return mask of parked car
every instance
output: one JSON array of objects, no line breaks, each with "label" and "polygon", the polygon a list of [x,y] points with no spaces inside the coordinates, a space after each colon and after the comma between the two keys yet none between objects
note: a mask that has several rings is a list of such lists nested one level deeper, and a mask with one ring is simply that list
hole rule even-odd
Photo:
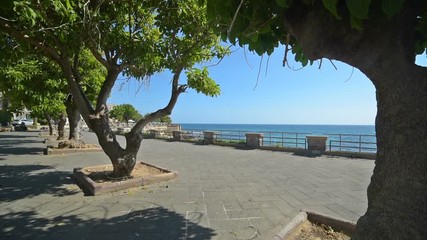
[{"label": "parked car", "polygon": [[32,125],[34,124],[33,120],[29,119],[15,119],[14,121],[13,119],[12,125],[14,126],[18,125],[22,125],[23,122],[26,126]]}]

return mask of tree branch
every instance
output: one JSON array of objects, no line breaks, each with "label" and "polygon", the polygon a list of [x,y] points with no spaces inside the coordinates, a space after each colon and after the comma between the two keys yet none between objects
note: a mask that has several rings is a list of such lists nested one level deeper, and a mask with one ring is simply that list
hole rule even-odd
[{"label": "tree branch", "polygon": [[109,68],[109,64],[101,55],[93,46],[90,46],[89,49],[93,55],[104,67],[108,69]]},{"label": "tree branch", "polygon": [[97,118],[101,115],[105,114],[106,107],[106,103],[109,96],[117,78],[121,71],[121,68],[116,66],[116,67],[109,65],[109,67],[107,67],[108,72],[104,82],[103,83],[99,94],[97,99],[96,108],[96,112],[94,117]]},{"label": "tree branch", "polygon": [[4,19],[0,19],[0,29],[8,34],[12,37],[19,41],[26,43],[34,47],[35,48],[39,49],[47,56],[51,59],[57,62],[60,60],[60,53],[59,53],[53,48],[44,44],[40,41],[34,37],[31,37],[27,35],[20,31],[16,30],[8,24],[10,23]]},{"label": "tree branch", "polygon": [[173,109],[177,102],[178,98],[180,94],[186,91],[187,87],[187,85],[178,85],[179,77],[183,69],[181,69],[183,68],[177,69],[173,76],[172,85],[172,92],[171,97],[168,103],[165,107],[147,115],[144,118],[140,119],[128,134],[140,134],[145,125],[146,125],[154,120],[171,114]]}]

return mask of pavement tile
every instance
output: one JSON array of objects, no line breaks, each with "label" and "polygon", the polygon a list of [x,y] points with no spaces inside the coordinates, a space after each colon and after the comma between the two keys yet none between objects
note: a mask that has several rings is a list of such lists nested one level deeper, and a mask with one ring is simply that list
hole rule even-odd
[{"label": "pavement tile", "polygon": [[[288,153],[256,150],[238,150],[234,148],[214,146],[203,146],[180,142],[172,142],[146,139],[137,155],[149,163],[178,171],[178,178],[170,181],[92,197],[84,196],[69,177],[75,167],[93,166],[110,163],[105,153],[72,154],[57,156],[27,155],[26,150],[41,149],[45,147],[35,133],[27,132],[0,133],[0,147],[8,141],[14,141],[23,153],[0,156],[0,180],[3,184],[0,189],[0,221],[5,224],[0,225],[0,239],[146,239],[150,240],[165,239],[272,239],[302,208],[354,221],[366,211],[367,204],[366,193],[374,165],[373,161],[326,157],[308,158],[296,156]],[[86,143],[98,143],[95,134],[84,132]],[[124,144],[124,137],[118,136],[118,141]]]}]

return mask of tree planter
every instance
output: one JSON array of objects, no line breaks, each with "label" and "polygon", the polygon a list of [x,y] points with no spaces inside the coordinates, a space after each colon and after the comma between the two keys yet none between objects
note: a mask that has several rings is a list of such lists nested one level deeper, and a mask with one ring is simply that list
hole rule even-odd
[{"label": "tree planter", "polygon": [[48,145],[44,151],[44,155],[55,155],[62,154],[77,153],[96,152],[101,152],[103,151],[102,148],[97,145],[93,144],[90,144],[83,148],[57,148],[51,145]]},{"label": "tree planter", "polygon": [[113,169],[111,165],[104,165],[82,168],[74,168],[73,173],[74,178],[79,186],[83,191],[87,195],[91,195],[93,196],[126,189],[150,184],[152,183],[170,180],[176,178],[178,174],[177,172],[173,171],[146,163],[140,162],[136,164],[139,164],[156,170],[159,172],[156,174],[150,174],[140,177],[136,177],[124,180],[120,180],[116,181],[112,180],[107,182],[99,183],[93,180],[86,171],[91,171],[96,169],[109,168]]},{"label": "tree planter", "polygon": [[297,237],[302,225],[308,221],[312,223],[316,223],[323,224],[332,228],[336,232],[341,232],[350,237],[354,234],[356,226],[355,223],[325,215],[318,213],[306,211],[302,211],[295,216],[293,220],[283,228],[281,232],[276,235],[273,239],[274,240],[297,239],[301,239]]}]

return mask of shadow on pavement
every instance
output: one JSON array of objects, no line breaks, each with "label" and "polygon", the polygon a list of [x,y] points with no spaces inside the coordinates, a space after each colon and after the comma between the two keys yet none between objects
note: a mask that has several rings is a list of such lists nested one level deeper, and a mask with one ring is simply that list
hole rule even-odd
[{"label": "shadow on pavement", "polygon": [[20,199],[37,196],[41,194],[51,194],[54,196],[62,196],[75,194],[79,192],[78,190],[69,190],[63,185],[68,184],[73,184],[74,182],[70,179],[70,172],[58,171],[49,166],[39,165],[4,165],[0,167],[0,202],[8,202]]},{"label": "shadow on pavement", "polygon": [[78,215],[64,216],[60,216],[49,218],[42,217],[36,212],[32,210],[28,211],[11,212],[0,216],[0,221],[2,224],[0,234],[0,239],[35,239],[33,238],[42,239],[142,239],[146,240],[171,239],[211,239],[215,234],[212,229],[201,226],[185,219],[185,217],[162,207],[156,207],[137,211],[127,214],[109,219],[81,219]]},{"label": "shadow on pavement", "polygon": [[39,145],[42,141],[32,136],[19,135],[11,134],[0,134],[0,156],[13,155],[18,155],[39,154],[43,154],[44,148],[40,146],[34,146],[35,144]]}]

